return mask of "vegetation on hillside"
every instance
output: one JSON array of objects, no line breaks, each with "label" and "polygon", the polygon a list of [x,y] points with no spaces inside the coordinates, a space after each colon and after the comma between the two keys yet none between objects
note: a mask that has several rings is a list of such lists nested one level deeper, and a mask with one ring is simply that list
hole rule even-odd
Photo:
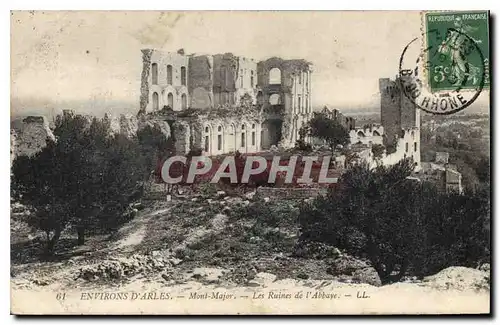
[{"label": "vegetation on hillside", "polygon": [[352,255],[369,259],[383,283],[397,281],[409,271],[415,275],[421,276],[431,274],[449,266],[474,266],[489,259],[489,197],[486,192],[440,194],[431,184],[425,182],[421,183],[407,178],[413,169],[411,161],[405,160],[391,167],[380,166],[372,170],[362,165],[354,166],[341,177],[339,187],[329,192],[328,196],[318,198],[301,209],[299,220],[301,227],[301,240],[328,243],[348,252]]}]

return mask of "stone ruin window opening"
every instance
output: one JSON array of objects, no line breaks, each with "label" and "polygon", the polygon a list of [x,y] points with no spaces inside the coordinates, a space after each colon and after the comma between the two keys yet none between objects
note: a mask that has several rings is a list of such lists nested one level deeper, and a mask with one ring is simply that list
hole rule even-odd
[{"label": "stone ruin window opening", "polygon": [[254,86],[254,72],[255,71],[251,70],[251,79],[250,77],[251,84],[251,88],[255,87]]},{"label": "stone ruin window opening", "polygon": [[204,148],[205,152],[209,152],[210,150],[210,129],[207,125],[205,128],[205,139]]},{"label": "stone ruin window opening", "polygon": [[278,68],[272,68],[269,72],[269,84],[273,85],[277,85],[281,84],[281,70]]},{"label": "stone ruin window opening", "polygon": [[256,144],[256,137],[255,128],[255,124],[252,124],[252,128],[253,130],[251,134],[252,147],[253,146],[257,145]]},{"label": "stone ruin window opening", "polygon": [[409,148],[408,142],[406,142],[405,145],[405,152],[408,152]]},{"label": "stone ruin window opening", "polygon": [[181,99],[182,108],[183,110],[187,109],[187,98],[186,94],[182,94]]},{"label": "stone ruin window opening", "polygon": [[172,110],[173,108],[173,95],[172,93],[168,93],[167,98],[168,105]]},{"label": "stone ruin window opening", "polygon": [[309,100],[308,95],[306,95],[305,102],[305,110],[307,114],[309,111]]},{"label": "stone ruin window opening", "polygon": [[414,142],[414,151],[417,152],[417,148],[418,148],[417,142]]},{"label": "stone ruin window opening", "polygon": [[280,105],[281,103],[281,99],[279,94],[272,94],[269,98],[269,104],[272,105]]},{"label": "stone ruin window opening", "polygon": [[172,85],[173,83],[173,70],[172,65],[167,65],[167,83],[168,85]]},{"label": "stone ruin window opening", "polygon": [[244,84],[244,78],[243,69],[240,69],[240,88],[243,88]]},{"label": "stone ruin window opening", "polygon": [[241,146],[239,147],[245,147],[246,143],[245,145],[246,134],[245,130],[245,126],[244,123],[241,127]]},{"label": "stone ruin window opening", "polygon": [[257,94],[256,98],[257,102],[258,105],[262,105],[264,100],[264,97],[262,92],[260,90]]},{"label": "stone ruin window opening", "polygon": [[299,113],[302,113],[301,101],[301,97],[299,94],[298,99],[298,103],[297,105]]},{"label": "stone ruin window opening", "polygon": [[186,86],[187,82],[186,81],[186,67],[182,66],[184,67],[181,67],[181,85]]},{"label": "stone ruin window opening", "polygon": [[158,67],[157,63],[153,63],[152,66],[152,83],[153,85],[157,85],[158,83]]},{"label": "stone ruin window opening", "polygon": [[157,92],[153,92],[152,96],[153,102],[153,110],[158,110],[159,108],[159,96]]}]

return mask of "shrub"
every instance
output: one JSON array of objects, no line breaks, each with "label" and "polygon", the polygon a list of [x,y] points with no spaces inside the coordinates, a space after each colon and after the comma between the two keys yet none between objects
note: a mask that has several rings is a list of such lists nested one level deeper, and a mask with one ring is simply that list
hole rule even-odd
[{"label": "shrub", "polygon": [[301,208],[299,219],[301,227],[301,240],[324,242],[345,250],[351,255],[368,258],[379,275],[382,283],[397,281],[409,270],[418,275],[425,275],[453,265],[474,266],[480,260],[489,259],[488,238],[485,234],[485,226],[489,217],[489,199],[482,193],[450,194],[440,193],[432,186],[427,183],[420,183],[407,179],[413,168],[410,160],[405,160],[389,168],[382,166],[372,170],[362,165],[356,166],[347,171],[340,179],[340,186],[325,197],[321,197]]},{"label": "shrub", "polygon": [[79,244],[84,244],[86,231],[104,227],[112,228],[128,219],[124,214],[131,202],[141,197],[144,183],[151,171],[151,165],[146,162],[152,159],[146,156],[152,153],[147,150],[142,150],[137,139],[129,139],[121,135],[113,135],[107,122],[96,118],[91,122],[81,115],[65,114],[57,117],[54,131],[57,141],[49,141],[46,147],[33,157],[19,157],[13,163],[12,183],[18,200],[23,204],[30,207],[34,212],[28,221],[31,226],[44,231],[47,235],[47,250],[51,253],[64,228],[69,226],[77,231]]}]

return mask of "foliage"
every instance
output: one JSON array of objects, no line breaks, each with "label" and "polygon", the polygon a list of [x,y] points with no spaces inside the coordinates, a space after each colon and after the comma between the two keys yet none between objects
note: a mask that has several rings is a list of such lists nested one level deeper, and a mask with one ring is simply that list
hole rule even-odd
[{"label": "foliage", "polygon": [[107,123],[94,117],[91,122],[79,115],[68,114],[57,117],[54,131],[56,142],[51,141],[36,155],[30,158],[21,156],[14,161],[12,182],[17,198],[21,203],[30,207],[35,213],[31,214],[28,223],[35,228],[45,231],[48,239],[47,249],[51,253],[61,233],[67,226],[77,231],[79,244],[83,244],[86,232],[112,227],[125,220],[121,216],[128,207],[129,203],[142,195],[143,181],[149,176],[150,168],[145,162],[152,159],[147,157],[148,150],[143,150],[136,139],[129,139],[125,136],[112,134]]},{"label": "foliage", "polygon": [[155,170],[158,175],[160,174],[161,170],[162,162],[175,154],[175,145],[171,137],[166,137],[158,125],[153,125],[155,126],[147,125],[137,131],[137,138],[140,145],[142,156],[146,159],[145,163],[148,167],[149,171]]},{"label": "foliage", "polygon": [[489,258],[488,241],[486,226],[489,222],[489,198],[484,195],[469,193],[464,195],[439,193],[432,185],[407,179],[413,168],[411,160],[405,160],[391,167],[380,166],[372,170],[363,165],[354,166],[341,177],[339,187],[334,191],[330,191],[327,197],[320,197],[302,208],[299,218],[302,240],[324,242],[345,250],[350,254],[369,259],[383,283],[399,280],[409,269],[416,275],[423,275],[435,272],[445,267],[455,265],[474,266],[479,260]]},{"label": "foliage", "polygon": [[371,149],[374,157],[375,159],[379,159],[382,158],[383,154],[385,150],[385,148],[383,145],[379,144],[374,144]]},{"label": "foliage", "polygon": [[296,141],[294,149],[300,151],[311,152],[312,150],[312,146],[311,144],[306,142],[302,139],[301,139],[296,140]]},{"label": "foliage", "polygon": [[306,126],[307,132],[310,136],[318,138],[327,142],[330,147],[332,151],[339,145],[343,146],[349,143],[349,134],[347,130],[336,120],[329,118],[325,113],[315,112],[311,120],[309,120]]}]

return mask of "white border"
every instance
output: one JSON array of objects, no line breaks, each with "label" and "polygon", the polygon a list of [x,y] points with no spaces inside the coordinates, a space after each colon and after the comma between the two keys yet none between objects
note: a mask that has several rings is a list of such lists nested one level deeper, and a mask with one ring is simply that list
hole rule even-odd
[{"label": "white border", "polygon": [[[5,114],[0,121],[6,124],[10,121],[10,91],[10,10],[141,10],[424,10],[491,10],[492,15],[498,15],[500,1],[486,1],[482,0],[466,1],[440,1],[430,0],[408,1],[354,1],[336,2],[321,0],[310,0],[302,2],[281,2],[261,0],[255,0],[244,2],[234,0],[216,1],[182,1],[176,2],[163,0],[159,1],[121,1],[87,0],[83,2],[53,1],[18,0],[10,3],[6,1],[2,2],[2,16],[0,27],[6,50],[1,52],[2,62],[3,87],[1,87],[1,93],[4,104],[1,114]],[[9,215],[10,211],[9,188],[9,177],[7,171],[10,167],[10,159],[7,154],[11,142],[7,140],[7,131],[10,127],[2,128],[4,135],[0,141],[0,150],[4,155],[1,161],[4,172],[0,181],[2,188],[1,205],[4,212],[2,229],[4,232],[2,248],[3,261],[10,261],[9,230]],[[2,324],[15,322],[15,317],[4,317],[10,313],[10,287],[9,283],[10,275],[8,264],[4,262],[2,266],[2,291],[3,313]],[[78,319],[81,323],[104,324],[112,319]],[[498,153],[500,149],[500,142],[495,133],[495,127],[491,127],[491,132],[495,139],[495,147],[493,152]],[[261,323],[271,321],[277,321],[277,319],[245,319],[248,321]],[[129,321],[140,323],[143,319],[120,319],[114,320],[118,322]],[[496,113],[492,125],[500,125],[500,114]],[[175,319],[155,319],[162,322],[176,323],[180,321]],[[417,321],[427,324],[439,321],[425,318]],[[22,321],[26,324],[35,323],[35,318]],[[221,322],[219,318],[208,320],[196,320],[205,322],[210,321]],[[496,193],[493,202],[500,202],[499,198],[500,194]],[[498,218],[495,222],[495,234],[498,235]],[[52,318],[41,320],[47,323],[57,321]],[[440,322],[445,321],[456,321],[456,319],[439,319]],[[491,184],[495,184],[499,176],[495,173],[495,178]],[[344,323],[345,319],[336,319],[335,322]],[[494,91],[498,90],[497,82],[494,82]],[[184,323],[197,321],[184,319]],[[492,35],[498,35],[495,27]],[[294,321],[310,321],[301,318]],[[319,321],[331,322],[330,318]],[[495,43],[495,48],[491,51],[498,52]],[[224,320],[232,322],[235,318]],[[284,319],[287,323],[293,319]],[[492,71],[495,78],[497,71]],[[493,276],[498,279],[497,272]],[[357,319],[358,323],[365,319]],[[382,318],[383,323],[388,319]],[[496,54],[492,60],[496,61]],[[498,261],[497,255],[494,261]],[[398,322],[403,320],[398,318]]]}]

